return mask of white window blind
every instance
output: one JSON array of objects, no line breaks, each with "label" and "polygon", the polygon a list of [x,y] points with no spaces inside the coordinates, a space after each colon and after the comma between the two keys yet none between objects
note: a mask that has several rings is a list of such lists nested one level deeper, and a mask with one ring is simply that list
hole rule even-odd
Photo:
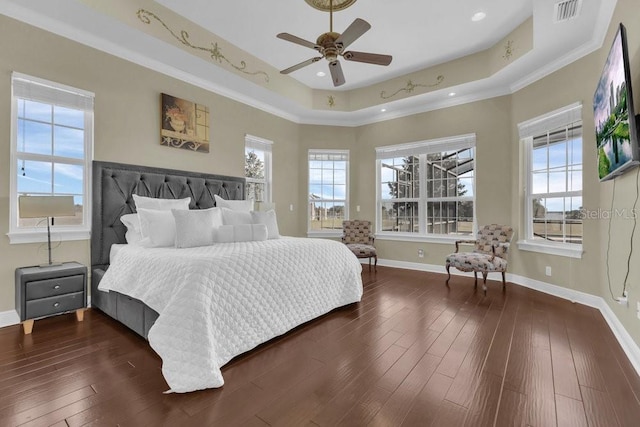
[{"label": "white window blind", "polygon": [[448,151],[455,151],[475,147],[476,133],[469,134],[411,143],[377,147],[376,150],[376,159],[383,159],[392,157],[415,156],[432,153]]},{"label": "white window blind", "polygon": [[545,133],[549,130],[564,127],[572,123],[582,121],[582,103],[578,102],[562,108],[561,108],[540,116],[518,124],[519,135],[521,140],[530,137],[534,137]]},{"label": "white window blind", "polygon": [[89,92],[37,78],[28,76],[17,72],[12,72],[12,82],[13,96],[27,100],[50,104],[85,111],[93,111],[94,101],[94,94]]},{"label": "white window blind", "polygon": [[273,144],[273,141],[257,137],[252,135],[246,134],[245,137],[245,147],[249,149],[261,150],[265,150],[270,151]]}]

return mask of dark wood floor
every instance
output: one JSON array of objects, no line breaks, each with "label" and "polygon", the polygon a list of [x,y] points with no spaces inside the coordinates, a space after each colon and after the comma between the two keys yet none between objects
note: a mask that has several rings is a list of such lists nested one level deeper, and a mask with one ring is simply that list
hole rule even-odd
[{"label": "dark wood floor", "polygon": [[168,388],[160,372],[161,362],[145,341],[96,310],[88,312],[83,323],[76,322],[73,314],[37,321],[32,335],[24,337],[18,325],[0,329],[0,425],[59,426],[99,425],[246,426],[280,425],[285,426],[373,425],[378,426],[640,426],[640,380],[597,310],[509,284],[504,295],[499,285],[491,282],[487,296],[473,290],[473,279],[454,277],[448,291],[442,275],[380,267],[377,273],[364,272],[365,294],[361,303],[343,308],[307,324],[232,361],[222,370],[226,383],[223,388],[184,394],[162,394]]}]

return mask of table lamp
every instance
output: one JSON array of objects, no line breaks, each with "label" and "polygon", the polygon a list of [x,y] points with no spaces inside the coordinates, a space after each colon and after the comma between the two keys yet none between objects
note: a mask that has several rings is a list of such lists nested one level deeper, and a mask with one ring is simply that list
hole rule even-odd
[{"label": "table lamp", "polygon": [[19,196],[19,218],[47,218],[48,265],[53,265],[51,254],[51,241],[50,224],[54,225],[54,217],[67,216],[75,216],[75,210],[73,196]]}]

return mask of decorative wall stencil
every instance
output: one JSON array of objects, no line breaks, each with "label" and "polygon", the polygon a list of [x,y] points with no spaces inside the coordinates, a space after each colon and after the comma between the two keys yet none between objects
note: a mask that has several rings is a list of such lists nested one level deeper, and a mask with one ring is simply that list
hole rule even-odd
[{"label": "decorative wall stencil", "polygon": [[152,19],[157,21],[159,23],[178,41],[182,44],[195,50],[205,51],[210,54],[212,60],[222,63],[223,61],[236,70],[245,74],[255,76],[262,75],[265,82],[269,82],[269,75],[263,71],[246,71],[247,65],[244,60],[240,61],[240,65],[237,65],[231,62],[222,52],[217,42],[212,43],[211,47],[197,46],[192,44],[189,40],[189,33],[185,30],[181,30],[179,35],[170,28],[162,19],[152,12],[144,9],[139,9],[137,12],[138,19],[142,22],[149,25],[152,23]]},{"label": "decorative wall stencil", "polygon": [[201,105],[165,94],[161,94],[161,145],[178,148],[187,149],[193,151],[207,153],[209,152],[209,111],[208,107]]},{"label": "decorative wall stencil", "polygon": [[427,88],[439,86],[444,80],[444,75],[440,75],[436,77],[436,82],[432,84],[426,84],[414,83],[410,80],[408,80],[407,85],[403,88],[399,89],[392,94],[387,96],[385,91],[381,91],[380,96],[383,99],[389,99],[395,96],[399,93],[404,91],[408,94],[413,92],[416,88],[421,87]]},{"label": "decorative wall stencil", "polygon": [[334,96],[330,95],[329,94],[327,101],[329,107],[331,108],[335,107],[336,102]]},{"label": "decorative wall stencil", "polygon": [[509,40],[505,43],[504,48],[504,52],[503,57],[505,60],[509,60],[513,55],[515,49],[513,40]]}]

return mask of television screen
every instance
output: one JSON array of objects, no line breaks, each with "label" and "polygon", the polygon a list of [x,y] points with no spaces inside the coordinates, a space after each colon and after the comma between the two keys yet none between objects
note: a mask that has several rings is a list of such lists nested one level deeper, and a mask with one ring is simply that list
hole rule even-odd
[{"label": "television screen", "polygon": [[621,23],[610,51],[595,93],[593,102],[598,156],[598,168],[600,181],[611,179],[639,163],[637,130],[633,102],[625,27]]}]

